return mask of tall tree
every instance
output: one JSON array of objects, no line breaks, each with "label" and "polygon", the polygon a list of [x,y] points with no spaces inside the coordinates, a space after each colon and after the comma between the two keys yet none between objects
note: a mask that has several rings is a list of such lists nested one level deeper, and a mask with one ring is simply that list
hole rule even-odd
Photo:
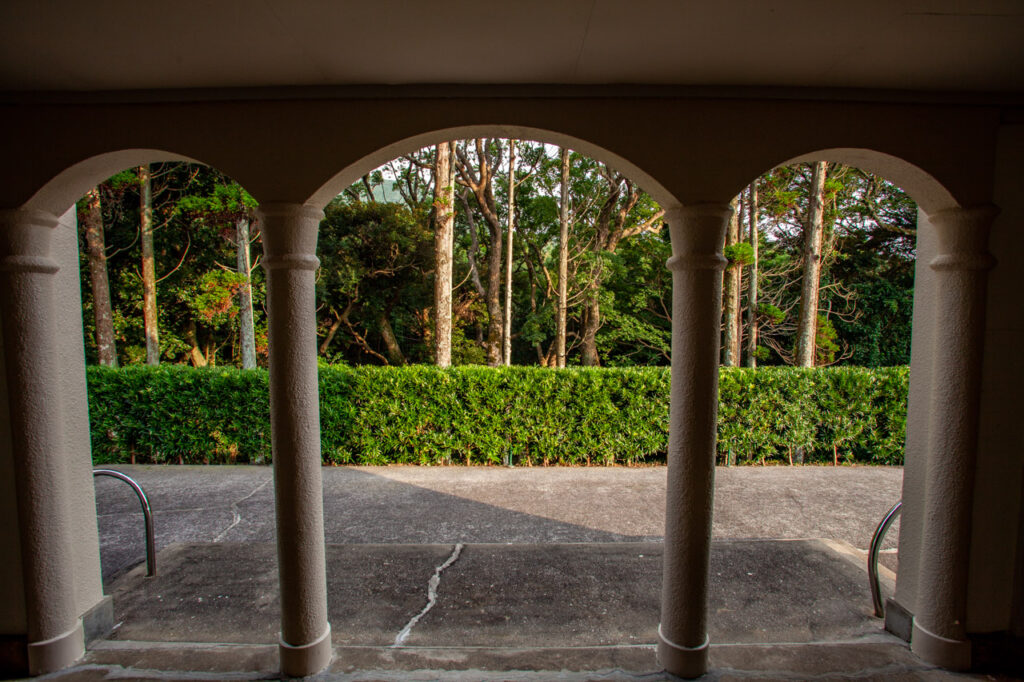
[{"label": "tall tree", "polygon": [[[723,322],[722,365],[729,367],[738,366],[740,303],[740,266],[735,257],[730,257],[723,279]],[[742,221],[742,197],[731,202],[733,210],[727,229],[725,253],[730,256],[735,250],[735,246],[740,240],[740,225]]]},{"label": "tall tree", "polygon": [[568,268],[569,208],[570,155],[568,148],[562,147],[560,157],[560,197],[559,212],[558,291],[556,323],[556,340],[557,368],[566,368],[566,348],[568,303],[567,290]]},{"label": "tall tree", "polygon": [[86,253],[89,264],[89,280],[92,292],[92,308],[96,329],[96,355],[100,365],[108,367],[118,367],[117,343],[114,336],[114,308],[111,304],[111,287],[106,265],[106,242],[103,236],[103,212],[98,187],[92,187],[85,195],[85,210],[81,212],[81,221],[85,238]]},{"label": "tall tree", "polygon": [[759,245],[758,214],[758,200],[757,179],[748,187],[748,203],[749,241],[751,248],[751,258],[748,277],[747,332],[747,351],[745,361],[746,367],[757,368],[758,328],[757,308],[758,304],[758,249]]},{"label": "tall tree", "polygon": [[452,163],[452,147],[454,143],[444,142],[436,145],[435,171],[434,206],[435,238],[434,243],[435,276],[434,287],[434,354],[435,364],[441,367],[451,366],[453,249],[454,239],[454,167]]},{"label": "tall tree", "polygon": [[82,217],[80,221],[83,227],[89,268],[95,325],[95,332],[98,360],[99,364],[111,367],[118,366],[107,264],[107,259],[100,188],[95,186],[85,194],[85,210],[81,212]]},{"label": "tall tree", "polygon": [[238,297],[239,301],[239,339],[242,369],[256,369],[256,350],[252,290],[252,265],[250,247],[251,242],[250,233],[250,221],[249,216],[237,218],[235,222],[236,230],[236,270],[243,279],[239,287]]},{"label": "tall tree", "polygon": [[515,193],[516,181],[515,174],[516,152],[516,139],[509,139],[508,181],[507,239],[506,254],[505,301],[503,332],[503,365],[511,366],[512,306],[513,237],[514,233],[515,203]]},{"label": "tall tree", "polygon": [[159,336],[156,293],[155,255],[153,238],[154,230],[151,173],[150,166],[147,164],[139,167],[138,172],[140,191],[140,203],[139,207],[140,221],[141,266],[143,293],[143,310],[146,345],[146,365],[159,365],[160,361]]},{"label": "tall tree", "polygon": [[816,352],[823,235],[824,231],[824,200],[827,162],[822,161],[813,164],[813,171],[805,233],[800,309],[797,333],[797,342],[796,365],[803,367],[814,367],[816,360]]}]

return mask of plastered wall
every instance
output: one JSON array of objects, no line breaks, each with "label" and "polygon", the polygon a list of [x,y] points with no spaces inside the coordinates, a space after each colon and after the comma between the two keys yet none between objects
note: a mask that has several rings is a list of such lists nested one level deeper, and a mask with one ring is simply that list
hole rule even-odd
[{"label": "plastered wall", "polygon": [[1022,417],[1024,409],[1024,203],[1024,125],[1003,125],[999,132],[995,164],[994,202],[1002,209],[990,236],[990,250],[999,262],[989,275],[980,426],[975,484],[969,593],[968,628],[970,632],[997,632],[1009,629],[1013,606],[1015,563],[1022,534],[1020,509],[1022,482],[1024,478],[1024,431]]}]

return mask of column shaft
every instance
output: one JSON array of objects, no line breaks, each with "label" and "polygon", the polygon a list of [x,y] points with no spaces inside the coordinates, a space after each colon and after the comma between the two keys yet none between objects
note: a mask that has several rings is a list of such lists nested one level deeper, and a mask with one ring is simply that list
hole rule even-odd
[{"label": "column shaft", "polygon": [[948,668],[966,670],[971,665],[970,646],[965,629],[974,473],[977,447],[982,355],[985,327],[985,303],[987,271],[996,263],[987,250],[989,228],[997,212],[994,207],[946,210],[929,218],[939,241],[939,254],[929,265],[936,273],[934,360],[927,466],[925,476],[924,520],[919,568],[919,596],[912,636],[912,650],[925,660]]},{"label": "column shaft", "polygon": [[319,263],[314,255],[321,211],[304,205],[269,204],[260,207],[269,312],[270,399],[281,609],[281,669],[285,675],[302,676],[319,672],[329,664],[332,650],[328,620],[322,490],[317,354],[315,328],[315,291],[314,272]]},{"label": "column shaft", "polygon": [[718,388],[719,323],[721,312],[722,271],[726,264],[721,252],[731,209],[727,204],[703,204],[676,210],[667,214],[674,254],[667,265],[673,272],[671,395],[662,605],[658,650],[659,659],[668,672],[684,677],[700,677],[707,669],[707,596],[713,496]]},{"label": "column shaft", "polygon": [[0,215],[0,284],[4,293],[0,300],[3,328],[19,526],[27,615],[29,673],[38,674],[59,670],[77,660],[84,652],[82,625],[75,611],[73,561],[68,509],[68,490],[63,461],[63,440],[56,316],[55,282],[58,265],[51,257],[50,247],[53,231],[58,222],[56,216],[34,211],[8,211]]}]

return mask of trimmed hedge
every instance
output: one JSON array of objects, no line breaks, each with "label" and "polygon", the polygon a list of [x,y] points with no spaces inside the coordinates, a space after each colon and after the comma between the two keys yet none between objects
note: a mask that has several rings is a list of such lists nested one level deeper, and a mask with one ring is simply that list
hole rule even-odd
[{"label": "trimmed hedge", "polygon": [[[669,368],[583,369],[554,370],[539,368],[320,367],[321,431],[323,462],[341,464],[500,464],[508,457],[517,465],[627,464],[664,462],[668,446]],[[720,375],[719,460],[743,463],[798,460],[831,462],[835,453],[845,462],[902,464],[908,377],[907,368],[870,369],[849,367],[806,370],[768,367],[755,370],[723,368]],[[94,462],[264,463],[270,460],[268,377],[264,370],[196,369],[182,366],[117,368],[88,367],[88,381]]]}]

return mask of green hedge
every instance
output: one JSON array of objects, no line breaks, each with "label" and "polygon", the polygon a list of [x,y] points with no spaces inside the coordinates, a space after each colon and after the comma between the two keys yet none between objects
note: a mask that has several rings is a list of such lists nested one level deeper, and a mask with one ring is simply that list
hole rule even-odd
[{"label": "green hedge", "polygon": [[[443,370],[425,365],[400,368],[362,367],[320,367],[321,435],[324,463],[499,464],[509,457],[517,465],[570,464],[627,464],[664,461],[667,449],[669,381],[668,368],[570,369],[461,367]],[[721,462],[788,462],[792,455],[807,462],[832,461],[834,451],[843,461],[902,464],[908,369],[837,368],[805,370],[790,368],[722,369],[720,374],[719,457]],[[268,384],[266,371],[167,367],[88,368],[93,453],[95,462],[262,463],[270,460]]]}]

